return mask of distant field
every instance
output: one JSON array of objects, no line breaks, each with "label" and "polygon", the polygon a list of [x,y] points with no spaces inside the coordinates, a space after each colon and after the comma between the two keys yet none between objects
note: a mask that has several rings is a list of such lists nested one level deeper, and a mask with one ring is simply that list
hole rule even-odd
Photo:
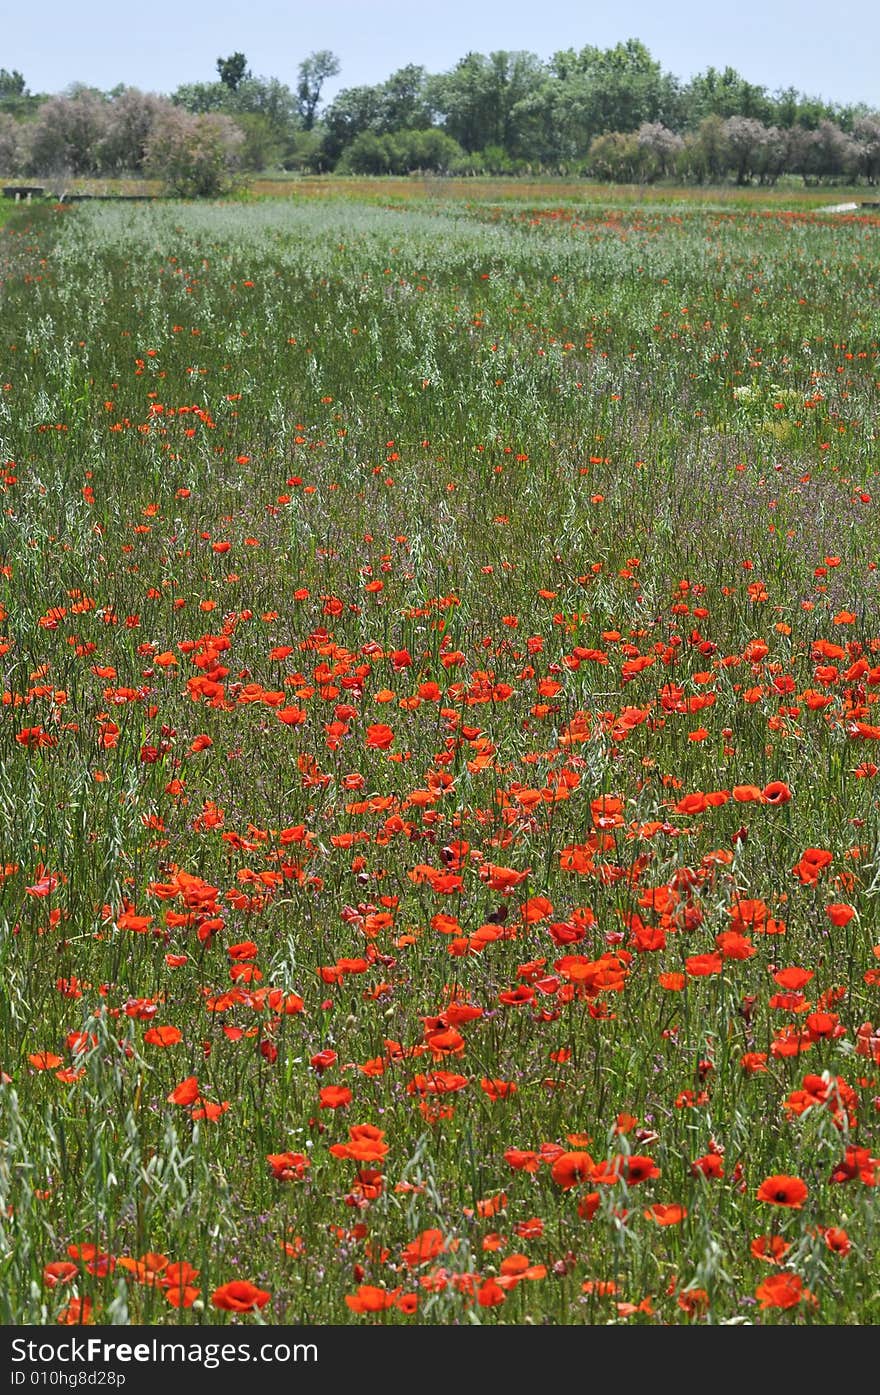
[{"label": "distant field", "polygon": [[279,1323],[864,1324],[880,1322],[876,1248],[880,1080],[878,450],[880,315],[876,214],[816,215],[848,191],[614,189],[556,181],[290,180],[271,201],[15,209],[1,232],[0,530],[0,1244],[3,1323]]},{"label": "distant field", "polygon": [[[690,206],[730,206],[746,208],[790,208],[807,210],[847,202],[880,202],[880,192],[868,186],[808,188],[794,182],[769,187],[753,186],[740,188],[730,184],[715,187],[655,185],[616,185],[573,179],[534,177],[500,178],[483,176],[458,178],[435,175],[368,177],[323,175],[306,176],[292,175],[247,176],[241,192],[260,198],[319,198],[403,202],[427,198],[453,202],[522,201],[619,205],[685,203]],[[158,180],[73,178],[64,180],[50,178],[33,180],[53,193],[84,194],[108,197],[126,195],[161,197],[162,185]],[[32,182],[21,179],[9,179],[8,186]]]},{"label": "distant field", "polygon": [[738,188],[730,184],[712,188],[664,185],[617,185],[573,179],[471,177],[457,178],[435,176],[379,177],[367,178],[324,176],[278,179],[254,177],[247,186],[254,194],[277,197],[298,193],[311,196],[385,197],[389,199],[426,197],[462,201],[555,201],[567,206],[573,202],[596,204],[657,204],[682,202],[700,206],[717,204],[747,207],[773,207],[814,208],[829,204],[873,199],[876,192],[864,186],[853,188],[805,188],[798,185]]}]

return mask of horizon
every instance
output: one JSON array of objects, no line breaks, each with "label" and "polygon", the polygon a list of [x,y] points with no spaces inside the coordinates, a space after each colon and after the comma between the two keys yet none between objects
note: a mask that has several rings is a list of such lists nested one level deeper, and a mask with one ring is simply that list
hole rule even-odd
[{"label": "horizon", "polygon": [[[880,16],[865,0],[839,0],[833,32],[827,31],[827,7],[820,12],[817,0],[743,0],[738,12],[706,15],[695,0],[681,0],[661,13],[645,0],[633,0],[624,23],[593,6],[578,6],[570,0],[547,0],[540,8],[485,0],[476,14],[461,0],[450,0],[442,14],[422,16],[414,33],[412,6],[399,0],[337,0],[325,13],[281,0],[254,0],[245,19],[232,0],[198,1],[183,9],[167,0],[155,0],[148,13],[128,15],[124,32],[111,0],[88,0],[73,11],[65,0],[49,0],[38,31],[5,34],[0,65],[21,72],[31,93],[54,94],[80,83],[106,91],[121,85],[169,95],[182,84],[217,80],[216,58],[243,51],[252,74],[295,86],[298,63],[317,49],[330,49],[340,59],[341,71],[322,91],[322,108],[346,87],[378,84],[410,62],[432,73],[446,72],[469,51],[528,50],[546,62],[559,50],[593,45],[605,49],[631,38],[641,40],[665,71],[685,82],[706,69],[733,67],[748,81],[772,93],[794,87],[803,95],[840,106],[880,107],[880,89],[873,55],[880,37]],[[175,36],[172,44],[162,43],[163,30]],[[47,28],[54,40],[46,45]]]}]

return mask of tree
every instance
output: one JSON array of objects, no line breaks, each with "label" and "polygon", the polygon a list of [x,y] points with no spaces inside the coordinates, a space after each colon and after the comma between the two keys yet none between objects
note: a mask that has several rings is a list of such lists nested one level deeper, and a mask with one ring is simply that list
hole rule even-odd
[{"label": "tree", "polygon": [[32,126],[30,165],[32,174],[59,174],[84,175],[96,172],[99,164],[99,146],[108,129],[109,121],[108,103],[100,93],[88,88],[73,88],[68,94],[51,98],[42,105]]},{"label": "tree", "polygon": [[713,114],[702,119],[697,131],[687,133],[683,155],[683,164],[688,176],[700,184],[721,181],[728,170],[730,154],[724,131],[724,123],[720,116]]},{"label": "tree", "polygon": [[685,145],[682,138],[660,123],[642,123],[637,133],[637,140],[641,156],[640,174],[647,179],[666,176],[674,170],[676,162]]},{"label": "tree", "polygon": [[589,166],[592,173],[599,178],[627,183],[636,181],[640,164],[640,152],[636,133],[609,132],[594,138],[589,147]]},{"label": "tree", "polygon": [[235,123],[242,132],[244,139],[241,149],[241,163],[243,168],[252,171],[263,171],[279,165],[288,152],[285,144],[280,141],[265,117],[259,114],[246,112],[234,116]]},{"label": "tree", "polygon": [[246,57],[244,53],[238,51],[226,58],[219,57],[216,64],[221,83],[225,85],[231,92],[236,92],[242,82],[248,74]]},{"label": "tree", "polygon": [[445,129],[468,153],[498,145],[513,155],[520,155],[522,125],[532,117],[529,105],[523,105],[545,76],[545,66],[537,56],[527,51],[510,51],[498,50],[487,56],[474,52],[467,54],[451,72],[432,79],[428,86],[428,99],[436,111],[442,115]]},{"label": "tree", "polygon": [[353,143],[360,134],[369,131],[378,133],[382,123],[383,105],[383,89],[380,85],[373,86],[363,85],[342,90],[324,113],[322,123],[324,128],[323,151],[328,162],[333,165],[346,148]]},{"label": "tree", "polygon": [[146,94],[135,88],[124,88],[114,93],[107,109],[107,122],[96,151],[96,162],[103,174],[138,173],[142,170],[146,150],[154,124],[161,114],[173,109],[169,100],[154,94]]},{"label": "tree", "polygon": [[388,173],[403,175],[417,170],[444,173],[463,158],[464,151],[451,137],[438,128],[420,128],[381,135],[369,130],[361,133],[346,150],[339,169],[356,174],[375,175]]},{"label": "tree", "polygon": [[381,87],[381,113],[379,119],[383,132],[424,129],[432,124],[432,111],[427,98],[425,69],[419,65],[409,64],[393,73]]},{"label": "tree", "polygon": [[576,54],[572,51],[555,55],[553,61],[556,72],[565,72],[569,79],[580,79],[580,99],[588,136],[609,132],[627,132],[635,130],[644,122],[659,121],[663,103],[669,104],[669,95],[660,64],[654,60],[645,45],[634,38],[604,51],[589,45]]},{"label": "tree", "polygon": [[284,141],[289,140],[299,125],[297,98],[290,88],[275,78],[255,77],[248,73],[235,93],[231,97],[225,109],[234,114],[259,116],[264,119],[277,139]]},{"label": "tree", "polygon": [[856,141],[839,127],[835,122],[826,119],[820,121],[815,133],[816,151],[818,168],[821,176],[834,179],[855,173],[858,169],[860,152]]},{"label": "tree", "polygon": [[746,116],[736,115],[728,118],[724,123],[723,132],[738,185],[745,185],[759,166],[769,132],[762,122]]},{"label": "tree", "polygon": [[387,137],[370,130],[365,130],[360,133],[345,151],[339,166],[340,172],[367,175],[387,174],[390,170],[392,157]]},{"label": "tree", "polygon": [[231,96],[230,89],[221,82],[201,82],[180,85],[172,94],[171,99],[174,104],[193,114],[201,114],[226,110]]},{"label": "tree", "polygon": [[778,177],[786,171],[788,155],[788,133],[776,124],[765,129],[765,135],[759,153],[757,167],[761,184],[775,184]]},{"label": "tree", "polygon": [[304,130],[311,130],[314,126],[322,88],[326,80],[337,75],[340,71],[340,62],[336,55],[329,50],[319,50],[311,54],[299,65],[297,89],[298,110]]},{"label": "tree", "polygon": [[775,121],[781,126],[788,128],[798,125],[814,131],[820,120],[830,115],[829,107],[819,98],[808,98],[792,87],[775,92],[773,99],[775,110]]},{"label": "tree", "polygon": [[853,132],[858,151],[858,162],[859,172],[865,176],[871,185],[875,185],[880,177],[880,114],[872,113],[860,117],[855,121]]},{"label": "tree", "polygon": [[146,150],[145,167],[147,173],[163,180],[171,193],[184,197],[211,197],[230,191],[240,162],[244,135],[230,117],[216,113],[193,115],[178,107],[164,112],[154,124]]},{"label": "tree", "polygon": [[283,169],[314,173],[322,173],[327,171],[331,164],[326,153],[323,133],[315,128],[311,131],[296,130],[288,143],[282,159]]},{"label": "tree", "polygon": [[0,100],[27,95],[27,91],[24,76],[17,70],[10,71],[4,68],[0,68]]},{"label": "tree", "polygon": [[28,159],[26,143],[27,127],[9,114],[0,112],[0,173],[6,176],[18,175],[26,167]]},{"label": "tree", "polygon": [[765,122],[774,117],[774,105],[765,88],[748,83],[734,68],[728,66],[721,72],[710,66],[705,72],[694,77],[683,91],[688,125],[695,129],[706,116],[717,115],[723,118],[741,116]]}]

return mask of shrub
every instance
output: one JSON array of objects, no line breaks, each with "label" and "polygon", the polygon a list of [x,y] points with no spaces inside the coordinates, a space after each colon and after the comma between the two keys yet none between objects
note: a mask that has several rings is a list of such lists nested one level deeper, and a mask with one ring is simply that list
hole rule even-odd
[{"label": "shrub", "polygon": [[234,187],[235,175],[240,166],[245,138],[243,132],[229,117],[216,113],[193,115],[179,108],[162,113],[152,128],[145,151],[145,171],[163,180],[169,192],[184,197],[212,197],[228,192]]}]

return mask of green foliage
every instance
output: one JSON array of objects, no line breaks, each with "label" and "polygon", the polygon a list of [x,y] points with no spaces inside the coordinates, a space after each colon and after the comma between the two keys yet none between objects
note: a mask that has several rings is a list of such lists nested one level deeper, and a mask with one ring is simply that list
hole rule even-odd
[{"label": "green foliage", "polygon": [[449,136],[436,128],[409,131],[405,130],[386,135],[379,135],[371,131],[362,132],[346,150],[340,164],[340,172],[363,175],[392,174],[407,174],[417,170],[444,173],[454,167],[465,156],[461,146]]},{"label": "green foliage", "polygon": [[216,64],[221,83],[231,91],[236,92],[245,78],[249,76],[246,57],[244,53],[237,51],[226,58],[218,57]]},{"label": "green foliage", "polygon": [[340,70],[340,62],[336,55],[329,50],[319,50],[311,54],[299,64],[296,90],[299,114],[304,130],[311,130],[314,126],[324,84],[330,78],[338,74]]},{"label": "green foliage", "polygon": [[[866,106],[838,106],[787,88],[772,94],[731,67],[710,67],[685,82],[665,71],[642,42],[632,37],[605,49],[595,45],[556,51],[548,61],[529,51],[469,52],[447,72],[430,74],[419,64],[406,64],[380,83],[342,89],[322,110],[326,82],[340,73],[340,60],[331,50],[315,50],[299,63],[295,85],[252,74],[242,51],[217,59],[218,81],[182,84],[171,97],[174,104],[195,115],[222,114],[235,118],[245,136],[243,160],[248,167],[322,172],[370,169],[385,172],[422,168],[521,174],[616,170],[615,178],[645,181],[678,177],[698,184],[714,181],[772,184],[785,174],[798,174],[806,184],[880,179],[876,114]],[[123,168],[107,151],[134,148],[132,140],[105,142],[100,122],[71,140],[58,132],[58,103],[85,97],[72,89],[61,99],[28,95],[21,73],[0,70],[0,111],[23,122],[25,135],[14,141],[5,129],[0,153],[10,167],[28,169],[27,150],[35,148],[39,157],[30,169],[95,175]],[[408,132],[434,129],[454,141],[463,153],[433,144],[425,156],[410,147]],[[109,94],[91,93],[93,100],[115,99],[123,87]]]},{"label": "green foliage", "polygon": [[15,98],[27,95],[27,89],[25,79],[22,73],[14,69],[10,71],[5,68],[0,68],[0,102],[4,101],[9,98]]},{"label": "green foliage", "polygon": [[279,166],[289,150],[289,143],[279,135],[270,120],[260,113],[244,113],[236,117],[236,124],[243,133],[244,141],[241,147],[240,163],[243,169],[251,171],[262,171]]}]

